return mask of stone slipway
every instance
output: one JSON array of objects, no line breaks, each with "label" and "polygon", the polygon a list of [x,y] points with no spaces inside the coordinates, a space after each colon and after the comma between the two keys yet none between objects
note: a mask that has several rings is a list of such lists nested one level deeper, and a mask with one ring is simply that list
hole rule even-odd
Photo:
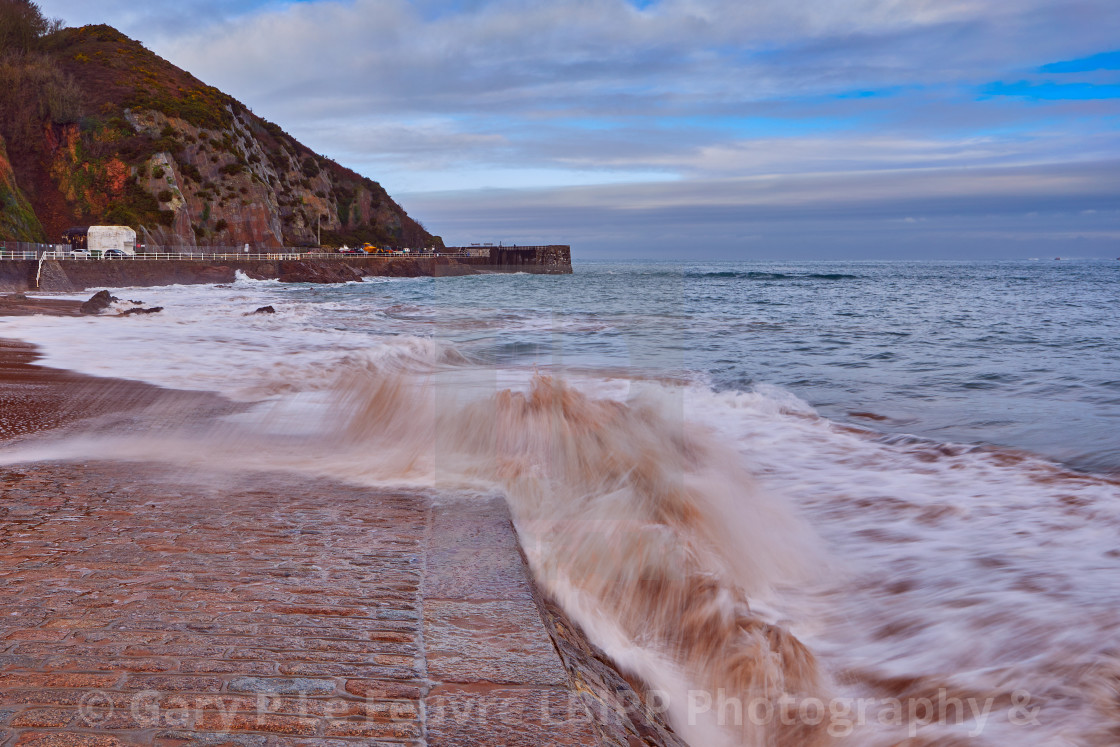
[{"label": "stone slipway", "polygon": [[541,600],[531,581],[502,500],[439,502],[422,493],[373,491],[337,483],[284,476],[186,475],[163,468],[100,462],[0,467],[0,745],[18,747],[149,745],[172,746],[527,745],[676,745],[680,742],[643,707],[629,686],[552,605]]}]

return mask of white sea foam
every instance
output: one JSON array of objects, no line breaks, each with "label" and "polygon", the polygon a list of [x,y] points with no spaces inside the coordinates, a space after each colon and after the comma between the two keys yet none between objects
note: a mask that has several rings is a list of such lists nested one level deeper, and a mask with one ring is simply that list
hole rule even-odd
[{"label": "white sea foam", "polygon": [[[0,336],[22,337],[45,347],[47,364],[181,388],[212,389],[257,405],[208,431],[146,438],[81,439],[8,453],[2,461],[78,456],[168,460],[234,469],[289,469],[376,485],[410,485],[446,491],[500,491],[507,495],[536,577],[622,666],[673,696],[670,716],[692,744],[807,744],[832,740],[828,719],[813,729],[772,724],[721,728],[715,710],[688,714],[689,689],[717,690],[774,701],[786,692],[802,697],[935,700],[939,692],[992,701],[989,717],[948,724],[892,723],[873,708],[854,736],[858,744],[894,745],[915,730],[919,744],[1108,744],[1120,721],[1115,693],[1120,679],[1120,589],[1115,538],[1120,530],[1120,486],[1105,479],[1072,473],[1038,458],[1004,451],[885,436],[828,421],[785,390],[759,386],[751,393],[717,392],[702,384],[656,381],[622,371],[585,369],[579,376],[541,377],[528,366],[482,367],[453,343],[416,333],[437,328],[439,322],[418,303],[407,312],[424,321],[405,324],[383,313],[394,303],[379,300],[314,302],[283,287],[135,290],[167,310],[149,319],[27,319],[0,322]],[[1038,725],[1014,723],[1020,690],[1039,708]],[[274,302],[277,315],[244,316],[256,307]]]}]

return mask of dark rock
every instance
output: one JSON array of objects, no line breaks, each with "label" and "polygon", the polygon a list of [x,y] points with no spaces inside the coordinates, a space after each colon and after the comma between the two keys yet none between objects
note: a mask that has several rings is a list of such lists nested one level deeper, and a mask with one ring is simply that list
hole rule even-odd
[{"label": "dark rock", "polygon": [[82,314],[98,314],[106,309],[114,302],[120,299],[110,295],[107,290],[102,290],[92,296],[89,300],[82,304],[80,309]]},{"label": "dark rock", "polygon": [[324,284],[329,283],[340,283],[354,281],[360,281],[364,275],[360,270],[347,264],[334,261],[297,260],[280,262],[278,279],[282,282],[289,283],[300,282]]},{"label": "dark rock", "polygon": [[151,314],[161,312],[163,311],[163,307],[152,307],[150,308],[134,308],[125,310],[121,315],[123,316],[127,316],[135,314]]},{"label": "dark rock", "polygon": [[258,308],[250,314],[275,314],[276,312],[273,306],[269,305]]},{"label": "dark rock", "polygon": [[227,266],[223,265],[215,266],[209,265],[203,267],[198,271],[198,275],[204,282],[223,283],[231,283],[235,278],[235,270]]}]

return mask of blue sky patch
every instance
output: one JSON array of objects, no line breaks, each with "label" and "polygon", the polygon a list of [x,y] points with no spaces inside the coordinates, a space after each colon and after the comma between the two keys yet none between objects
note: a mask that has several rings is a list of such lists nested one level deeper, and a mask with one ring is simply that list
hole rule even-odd
[{"label": "blue sky patch", "polygon": [[1067,83],[1018,81],[1013,83],[997,82],[989,84],[982,89],[982,98],[1003,96],[1007,96],[1039,101],[1107,100],[1120,98],[1120,84]]},{"label": "blue sky patch", "polygon": [[1120,50],[1097,53],[1086,57],[1044,65],[1038,70],[1043,73],[1055,73],[1059,74],[1089,72],[1103,70],[1120,70]]}]

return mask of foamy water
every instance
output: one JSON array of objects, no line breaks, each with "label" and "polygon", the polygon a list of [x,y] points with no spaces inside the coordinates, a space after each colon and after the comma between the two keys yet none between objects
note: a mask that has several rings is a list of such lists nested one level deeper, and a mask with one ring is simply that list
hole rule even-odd
[{"label": "foamy water", "polygon": [[[287,469],[377,485],[416,485],[456,495],[498,491],[507,496],[535,576],[623,668],[646,681],[680,733],[694,745],[900,744],[1112,745],[1120,722],[1120,551],[1120,485],[1106,477],[1073,471],[1023,451],[934,440],[945,427],[937,395],[906,437],[897,431],[918,404],[852,399],[823,408],[888,414],[871,430],[824,417],[784,384],[731,388],[722,358],[735,346],[703,337],[706,308],[689,289],[715,283],[758,284],[758,276],[739,276],[662,279],[662,311],[653,319],[610,283],[599,315],[573,278],[472,278],[396,281],[335,288],[311,288],[241,281],[230,287],[179,287],[116,292],[166,307],[162,315],[125,318],[0,320],[0,334],[42,344],[49,365],[185,388],[219,391],[254,406],[208,430],[142,438],[82,439],[10,450],[3,460],[109,456],[253,470]],[[721,335],[738,334],[742,349],[775,344],[771,321],[739,309],[739,333],[728,332],[734,313],[722,310]],[[986,439],[1050,427],[1057,454],[1063,429],[1016,411],[1014,429],[995,423]],[[791,368],[799,346],[810,359],[825,348],[801,334],[786,345]],[[779,303],[791,273],[770,273],[769,301]],[[842,284],[851,272],[812,272],[806,283]],[[1079,453],[1107,464],[1110,447],[1092,442]],[[720,347],[711,365],[696,368],[694,350]],[[869,323],[847,331],[853,339],[879,332]],[[945,378],[954,366],[951,346],[942,346]],[[265,303],[277,307],[276,315],[245,315]],[[1082,369],[1106,368],[1112,349]],[[823,387],[828,402],[842,386],[838,379]],[[859,302],[830,287],[835,304]]]}]

